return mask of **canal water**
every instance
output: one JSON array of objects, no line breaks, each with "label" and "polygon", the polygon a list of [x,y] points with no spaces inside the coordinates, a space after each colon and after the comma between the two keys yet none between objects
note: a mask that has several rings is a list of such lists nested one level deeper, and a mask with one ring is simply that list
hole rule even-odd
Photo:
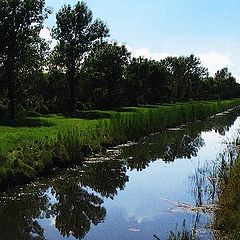
[{"label": "canal water", "polygon": [[104,154],[100,154],[88,159],[84,165],[63,170],[57,170],[50,178],[42,179],[34,183],[0,194],[0,240],[61,240],[65,239],[108,240],[125,240],[168,239],[172,236],[193,236],[197,239],[214,239],[213,232],[211,226],[213,219],[213,212],[217,198],[217,184],[216,175],[231,143],[236,138],[240,122],[237,111],[221,114],[201,122],[191,123],[167,130],[162,133],[149,136],[138,143],[125,145],[107,150]]}]

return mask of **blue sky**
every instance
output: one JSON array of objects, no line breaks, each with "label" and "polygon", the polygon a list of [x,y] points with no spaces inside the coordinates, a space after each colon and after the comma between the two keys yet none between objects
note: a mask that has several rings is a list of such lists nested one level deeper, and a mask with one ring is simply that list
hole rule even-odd
[{"label": "blue sky", "polygon": [[[99,18],[106,22],[110,29],[111,39],[126,44],[135,56],[142,55],[149,58],[158,59],[162,58],[168,55],[188,55],[192,53],[200,57],[204,66],[209,68],[209,70],[212,74],[218,69],[227,66],[240,83],[240,65],[239,61],[240,53],[240,0],[137,0],[84,0],[92,11],[94,18]],[[72,0],[46,0],[46,5],[53,8],[53,13],[46,22],[46,27],[52,27],[55,23],[55,13],[65,4],[73,5],[78,1]],[[42,33],[47,37],[47,31]]]}]

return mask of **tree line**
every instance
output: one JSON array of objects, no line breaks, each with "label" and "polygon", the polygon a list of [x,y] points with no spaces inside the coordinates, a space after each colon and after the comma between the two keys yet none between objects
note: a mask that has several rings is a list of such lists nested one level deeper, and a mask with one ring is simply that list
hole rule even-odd
[{"label": "tree line", "polygon": [[210,76],[208,70],[202,66],[200,59],[193,55],[176,57],[168,57],[158,61],[142,57],[134,58],[125,45],[109,41],[109,27],[100,19],[93,20],[93,14],[84,2],[77,2],[75,6],[64,5],[56,15],[56,24],[51,30],[51,36],[57,43],[53,49],[50,48],[50,43],[40,37],[40,32],[44,26],[44,21],[52,11],[45,7],[45,0],[0,0],[0,114],[8,113],[12,117],[18,109],[33,110],[41,113],[60,112],[68,112],[95,108],[100,109],[110,109],[125,106],[133,106],[141,104],[153,104],[194,100],[228,99],[240,96],[240,86],[226,67],[216,72],[215,76]]}]

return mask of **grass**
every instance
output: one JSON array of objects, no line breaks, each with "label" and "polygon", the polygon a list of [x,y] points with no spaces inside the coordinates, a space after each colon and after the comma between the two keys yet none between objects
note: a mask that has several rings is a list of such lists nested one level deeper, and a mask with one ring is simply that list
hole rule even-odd
[{"label": "grass", "polygon": [[53,167],[58,166],[66,165],[72,162],[79,163],[83,162],[83,157],[92,149],[96,149],[102,146],[106,146],[115,145],[130,140],[136,140],[151,133],[161,131],[169,127],[176,126],[184,122],[193,121],[206,118],[214,114],[235,106],[240,105],[240,98],[235,100],[200,102],[179,103],[164,105],[132,107],[120,109],[119,111],[93,111],[81,112],[69,115],[62,116],[56,115],[27,117],[8,122],[5,118],[0,120],[0,186],[4,187],[18,183],[31,181]]},{"label": "grass", "polygon": [[220,230],[220,234],[219,239],[240,239],[240,182],[240,156],[234,165],[229,172],[228,176],[222,179],[220,199],[219,202],[219,207],[216,213],[215,221],[215,225],[214,227],[218,230]]},{"label": "grass", "polygon": [[62,116],[54,115],[47,116],[32,118],[27,117],[21,121],[26,121],[26,119],[30,122],[31,121],[35,121],[37,120],[43,124],[38,126],[34,127],[28,125],[22,126],[15,125],[9,126],[0,126],[0,148],[3,150],[10,150],[20,143],[27,141],[25,140],[30,140],[50,138],[56,138],[58,132],[62,131],[62,130],[67,128],[71,128],[78,125],[81,129],[83,131],[89,128],[94,128],[98,123],[99,125],[100,120],[91,120],[74,118],[70,118]]}]

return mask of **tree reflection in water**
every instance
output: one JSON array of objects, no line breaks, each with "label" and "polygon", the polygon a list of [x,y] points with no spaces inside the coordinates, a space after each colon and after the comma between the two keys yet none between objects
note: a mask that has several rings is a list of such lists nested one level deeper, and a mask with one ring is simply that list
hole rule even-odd
[{"label": "tree reflection in water", "polygon": [[178,139],[172,144],[167,145],[165,148],[166,149],[163,154],[163,160],[166,161],[173,161],[177,158],[186,158],[191,159],[189,158],[197,156],[199,149],[205,144],[200,134],[196,134],[198,135],[195,137],[191,137],[190,135],[186,134],[185,134],[178,140]]},{"label": "tree reflection in water", "polygon": [[126,169],[121,162],[110,161],[112,162],[89,164],[76,171],[66,170],[65,175],[61,174],[61,176],[50,179],[36,186],[32,185],[28,189],[29,194],[23,194],[19,197],[17,193],[9,196],[0,203],[0,224],[1,228],[0,235],[0,239],[9,240],[17,239],[22,240],[41,240],[45,239],[43,230],[37,220],[51,218],[55,219],[55,226],[63,236],[73,236],[77,239],[83,239],[91,228],[91,224],[96,225],[104,221],[106,214],[106,209],[102,206],[103,200],[97,193],[104,197],[114,198],[118,191],[124,189],[126,183],[129,179],[126,175]]},{"label": "tree reflection in water", "polygon": [[127,183],[129,179],[126,173],[127,169],[126,166],[124,166],[123,162],[117,161],[107,161],[105,162],[100,162],[93,164],[86,165],[84,169],[85,173],[82,177],[82,182],[84,186],[89,187],[93,189],[97,192],[101,194],[102,197],[110,198],[113,199],[117,194],[119,190],[123,190],[125,187],[126,181]]},{"label": "tree reflection in water", "polygon": [[41,214],[41,212],[47,210],[46,206],[47,204],[47,198],[41,191],[36,194],[24,193],[27,195],[22,196],[18,196],[19,192],[6,199],[1,198],[0,211],[0,239],[8,240],[12,240],[16,239],[21,240],[41,240],[45,239],[44,236],[44,231],[35,219],[35,218]]},{"label": "tree reflection in water", "polygon": [[150,162],[152,162],[158,159],[161,159],[166,162],[173,161],[178,158],[190,158],[196,156],[200,148],[204,146],[204,141],[201,136],[201,132],[214,130],[214,131],[220,133],[218,134],[224,135],[234,123],[238,115],[238,111],[234,111],[234,112],[218,117],[206,120],[206,121],[188,124],[182,130],[174,131],[164,131],[159,135],[155,135],[151,136],[147,139],[145,139],[138,144],[123,149],[123,155],[127,160],[127,167],[131,170],[137,169],[136,170],[140,171],[148,167]]},{"label": "tree reflection in water", "polygon": [[[148,138],[136,145],[123,149],[122,161],[110,161],[95,163],[88,163],[81,167],[72,170],[68,170],[50,179],[43,180],[38,184],[32,184],[22,190],[18,189],[13,193],[4,194],[0,195],[0,239],[9,240],[43,240],[47,237],[40,220],[53,219],[56,227],[62,236],[72,236],[78,239],[84,238],[89,231],[92,225],[96,225],[104,221],[106,216],[106,210],[103,205],[104,198],[108,198],[112,199],[117,195],[119,191],[124,189],[127,182],[128,182],[127,169],[140,171],[148,167],[149,163],[158,159],[166,161],[173,161],[177,158],[189,158],[197,155],[198,150],[205,144],[201,136],[201,131],[205,131],[213,129],[223,135],[234,122],[237,115],[228,115],[220,118],[202,122],[187,125],[184,131],[165,131],[161,135]],[[200,200],[196,205],[201,205],[201,196],[197,195]]]},{"label": "tree reflection in water", "polygon": [[102,207],[103,200],[97,196],[92,193],[88,193],[88,191],[83,189],[76,184],[72,184],[64,187],[64,185],[56,187],[56,191],[55,195],[58,201],[59,202],[52,206],[52,216],[56,216],[55,227],[60,231],[63,236],[67,236],[71,235],[78,239],[82,239],[87,233],[90,229],[91,223],[96,225],[104,220],[106,215],[106,211],[104,207]]}]

